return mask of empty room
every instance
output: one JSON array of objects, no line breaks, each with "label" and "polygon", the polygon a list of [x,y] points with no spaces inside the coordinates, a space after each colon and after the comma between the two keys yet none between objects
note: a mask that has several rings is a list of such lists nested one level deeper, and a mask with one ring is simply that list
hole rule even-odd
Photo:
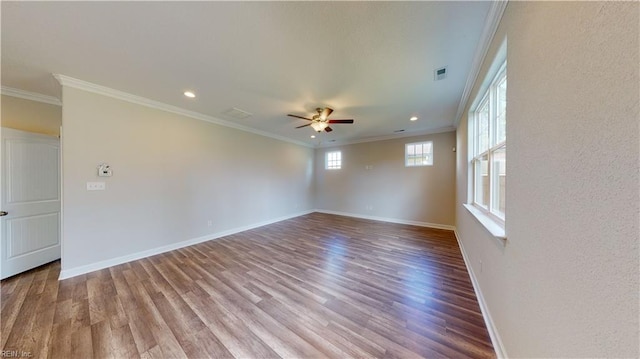
[{"label": "empty room", "polygon": [[51,2],[1,1],[0,213],[1,358],[638,358],[640,348],[640,2],[415,1],[294,2]]}]

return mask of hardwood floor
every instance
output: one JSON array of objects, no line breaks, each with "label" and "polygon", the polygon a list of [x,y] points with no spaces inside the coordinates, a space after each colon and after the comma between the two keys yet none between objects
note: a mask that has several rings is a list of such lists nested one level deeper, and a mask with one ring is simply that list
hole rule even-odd
[{"label": "hardwood floor", "polygon": [[308,215],[61,281],[57,280],[60,268],[59,261],[1,281],[1,350],[31,353],[33,358],[180,358],[316,358],[323,357],[340,358],[495,357],[493,349],[459,249],[452,232],[314,213]]}]

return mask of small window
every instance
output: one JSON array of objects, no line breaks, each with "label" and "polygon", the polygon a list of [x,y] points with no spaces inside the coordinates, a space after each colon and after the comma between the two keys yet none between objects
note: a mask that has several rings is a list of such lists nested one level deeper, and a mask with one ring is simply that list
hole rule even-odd
[{"label": "small window", "polygon": [[433,166],[433,145],[431,140],[426,142],[414,143],[410,143],[405,145],[405,167],[424,166]]},{"label": "small window", "polygon": [[341,167],[341,153],[340,151],[337,151],[333,152],[328,152],[326,153],[325,164],[325,168],[328,169],[340,169]]}]

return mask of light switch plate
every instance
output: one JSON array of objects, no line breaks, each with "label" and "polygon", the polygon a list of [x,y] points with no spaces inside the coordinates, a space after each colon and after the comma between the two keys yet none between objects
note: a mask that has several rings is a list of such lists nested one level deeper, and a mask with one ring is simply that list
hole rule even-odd
[{"label": "light switch plate", "polygon": [[88,191],[103,190],[107,189],[106,188],[106,186],[105,182],[88,182],[86,183],[87,189]]}]

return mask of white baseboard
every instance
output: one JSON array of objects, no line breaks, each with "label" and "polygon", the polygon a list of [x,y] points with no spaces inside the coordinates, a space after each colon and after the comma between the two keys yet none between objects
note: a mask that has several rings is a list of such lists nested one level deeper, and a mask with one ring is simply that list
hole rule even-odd
[{"label": "white baseboard", "polygon": [[312,210],[302,212],[248,225],[206,235],[159,247],[114,258],[105,260],[90,264],[73,268],[61,270],[59,280],[63,280],[80,275],[140,259],[163,253],[207,241],[231,235],[278,222],[315,212]]},{"label": "white baseboard", "polygon": [[502,341],[491,315],[474,272],[470,264],[470,260],[466,253],[466,252],[456,230],[453,230],[458,243],[469,275],[484,319],[486,325],[495,351],[498,358],[506,358],[508,357]]},{"label": "white baseboard", "polygon": [[316,209],[315,212],[344,216],[378,221],[418,226],[439,229],[451,230],[453,231],[455,230],[455,226],[439,224],[424,222],[408,220],[392,218],[372,216],[353,213],[342,212],[327,210],[320,209]]}]

